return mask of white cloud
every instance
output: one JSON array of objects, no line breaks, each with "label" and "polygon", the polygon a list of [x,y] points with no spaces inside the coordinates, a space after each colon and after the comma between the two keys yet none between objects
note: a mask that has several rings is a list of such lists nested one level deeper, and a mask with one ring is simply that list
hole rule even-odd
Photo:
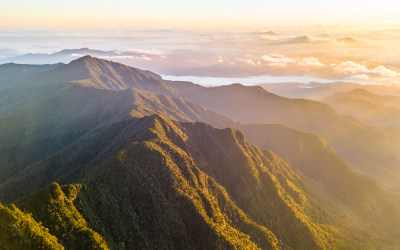
[{"label": "white cloud", "polygon": [[304,66],[317,67],[321,67],[325,65],[321,63],[317,58],[313,57],[308,57],[306,58],[302,58],[297,62],[301,65]]},{"label": "white cloud", "polygon": [[130,52],[141,54],[156,55],[161,55],[163,54],[162,51],[154,49],[128,49],[129,53]]},{"label": "white cloud", "polygon": [[246,59],[248,60],[245,60],[245,62],[251,65],[255,66],[256,65],[260,65],[260,61],[255,61],[250,59]]},{"label": "white cloud", "polygon": [[377,75],[383,76],[387,76],[391,77],[400,76],[400,74],[397,72],[389,69],[384,66],[381,65],[374,68],[373,68],[371,72]]},{"label": "white cloud", "polygon": [[262,63],[258,60],[248,59],[244,58],[240,58],[235,60],[236,62],[240,62],[248,64],[254,66],[259,65]]},{"label": "white cloud", "polygon": [[143,55],[139,56],[123,55],[119,55],[117,56],[101,56],[101,58],[106,59],[136,59],[151,60],[151,58],[147,56]]},{"label": "white cloud", "polygon": [[301,66],[314,67],[318,67],[325,66],[317,58],[313,57],[307,57],[303,58],[297,57],[293,58],[289,57],[286,57],[282,55],[276,54],[272,54],[270,55],[266,55],[262,56],[262,59],[270,66],[277,66],[284,67],[288,65],[289,64],[295,64],[295,63]]},{"label": "white cloud", "polygon": [[151,58],[145,55],[141,55],[140,59],[147,60],[153,60]]},{"label": "white cloud", "polygon": [[297,61],[294,59],[289,57],[285,57],[281,55],[277,55],[275,54],[273,55],[266,55],[262,56],[262,60],[264,60],[268,65],[273,66],[279,66],[283,67],[288,66],[286,65],[290,63],[294,63]]},{"label": "white cloud", "polygon": [[339,64],[334,67],[335,70],[340,73],[347,75],[359,76],[363,76],[365,79],[365,76],[371,77],[375,77],[388,78],[400,76],[400,74],[397,72],[389,69],[384,66],[380,65],[373,68],[368,69],[365,65],[359,64],[351,61],[347,61]]}]

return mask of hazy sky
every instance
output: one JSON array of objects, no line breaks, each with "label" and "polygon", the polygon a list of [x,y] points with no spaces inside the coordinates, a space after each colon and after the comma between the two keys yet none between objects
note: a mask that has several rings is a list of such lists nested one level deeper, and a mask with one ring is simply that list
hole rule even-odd
[{"label": "hazy sky", "polygon": [[333,25],[355,26],[362,25],[392,26],[400,24],[400,16],[398,12],[400,8],[400,2],[393,0],[324,0],[277,0],[273,1],[263,0],[248,0],[244,1],[232,0],[167,0],[148,0],[144,1],[120,0],[71,0],[65,1],[43,0],[0,0],[0,27],[4,28],[57,27],[129,27],[162,28],[264,28],[270,25]]},{"label": "hazy sky", "polygon": [[[76,0],[61,1],[46,0],[0,0],[0,63],[12,62],[27,63],[46,63],[67,62],[89,53],[102,58],[153,71],[165,75],[171,75],[209,84],[214,80],[221,85],[221,78],[232,78],[226,81],[239,81],[243,83],[267,82],[266,76],[273,76],[275,81],[309,81],[316,79],[355,81],[365,83],[400,84],[400,14],[400,1],[390,0],[248,0],[244,1],[232,0]],[[53,53],[65,49],[76,49],[84,47],[104,51],[96,52],[86,50],[72,51],[63,56],[41,55],[17,58],[24,53]]]}]

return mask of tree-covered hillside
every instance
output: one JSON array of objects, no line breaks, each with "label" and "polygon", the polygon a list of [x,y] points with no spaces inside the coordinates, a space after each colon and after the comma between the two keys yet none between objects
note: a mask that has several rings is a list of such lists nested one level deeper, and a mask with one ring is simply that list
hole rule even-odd
[{"label": "tree-covered hillside", "polygon": [[77,210],[73,202],[82,187],[81,185],[71,185],[59,186],[56,182],[52,184],[32,196],[18,202],[18,207],[13,204],[5,207],[0,204],[0,247],[3,249],[109,249],[103,238],[97,233],[87,227],[87,222]]},{"label": "tree-covered hillside", "polygon": [[[384,188],[373,179],[356,170],[341,157],[345,151],[358,159],[377,146],[370,145],[356,150],[357,145],[375,138],[384,146],[374,153],[387,161],[395,162],[396,158],[386,159],[388,155],[395,155],[397,138],[358,120],[341,116],[325,105],[305,100],[289,100],[256,88],[239,85],[208,89],[189,83],[164,81],[156,74],[89,57],[85,57],[65,65],[47,66],[21,80],[9,84],[0,94],[0,203],[0,248],[13,249],[248,249],[397,249],[400,245],[400,206],[398,194]],[[239,121],[286,122],[309,131],[323,131],[330,139],[337,138],[333,148],[325,138],[281,125],[261,124],[244,124]],[[377,168],[371,169],[387,179],[390,168]],[[339,153],[335,148],[350,140],[356,140]],[[319,116],[326,120],[315,122],[307,118]],[[229,117],[236,110],[235,120]],[[392,172],[393,180],[399,177]],[[229,101],[228,96],[237,98]],[[209,108],[216,108],[221,114]]]}]

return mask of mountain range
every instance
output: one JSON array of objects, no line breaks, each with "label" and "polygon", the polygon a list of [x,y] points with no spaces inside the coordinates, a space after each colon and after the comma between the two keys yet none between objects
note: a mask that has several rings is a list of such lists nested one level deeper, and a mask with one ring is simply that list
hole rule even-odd
[{"label": "mountain range", "polygon": [[312,82],[307,84],[303,83],[298,83],[294,82],[290,83],[281,83],[261,84],[260,86],[269,91],[278,95],[290,98],[304,98],[318,101],[322,101],[326,98],[336,93],[344,92],[348,92],[357,89],[362,89],[367,91],[378,95],[391,96],[400,96],[400,88],[395,85],[384,85],[362,84],[351,82],[342,82],[338,81],[340,82],[326,83]]},{"label": "mountain range", "polygon": [[399,175],[400,137],[385,128],[362,119],[346,116],[322,102],[282,97],[271,93],[260,87],[247,87],[239,84],[208,88],[188,82],[167,81],[155,73],[92,57],[86,55],[67,64],[37,65],[0,64],[0,203],[0,248],[11,249],[161,249],[362,249],[397,248],[400,244],[400,204],[397,192]]},{"label": "mountain range", "polygon": [[400,96],[382,95],[378,95],[370,92],[364,89],[354,89],[348,92],[340,92],[326,98],[324,102],[328,104],[342,114],[359,118],[381,126],[399,128],[400,126]]}]

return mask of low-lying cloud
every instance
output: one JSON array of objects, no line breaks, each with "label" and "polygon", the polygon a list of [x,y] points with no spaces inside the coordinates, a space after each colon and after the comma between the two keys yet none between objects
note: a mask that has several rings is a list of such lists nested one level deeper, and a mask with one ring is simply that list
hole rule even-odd
[{"label": "low-lying cloud", "polygon": [[268,64],[270,66],[285,67],[291,64],[297,64],[301,66],[312,67],[320,67],[325,66],[317,58],[313,57],[306,57],[302,58],[298,57],[293,58],[289,57],[286,57],[282,55],[278,55],[274,54],[276,55],[266,55],[262,56],[262,60]]},{"label": "low-lying cloud", "polygon": [[356,76],[375,77],[379,77],[383,78],[394,77],[400,76],[398,72],[392,70],[382,65],[379,65],[372,68],[367,68],[367,66],[351,61],[347,61],[339,64],[334,67],[334,69],[338,72],[343,74],[347,76],[350,75]]},{"label": "low-lying cloud", "polygon": [[[150,70],[160,74],[178,76],[223,77],[229,78],[236,77],[242,79],[266,75],[275,76],[313,77],[330,80],[335,79],[352,80],[393,84],[399,82],[400,76],[400,57],[398,53],[400,49],[400,32],[388,31],[379,31],[345,32],[318,27],[318,29],[307,28],[294,30],[284,29],[244,32],[221,32],[213,31],[205,32],[172,30],[168,31],[152,30],[143,30],[120,32],[103,35],[91,35],[71,34],[67,36],[62,36],[58,33],[46,35],[46,39],[28,32],[25,37],[21,33],[16,39],[11,35],[4,34],[5,38],[0,40],[0,63],[5,63],[9,62],[39,64],[49,63],[68,62],[82,56],[89,55],[126,64],[131,66]],[[66,48],[74,48],[63,53],[55,53]]]}]

